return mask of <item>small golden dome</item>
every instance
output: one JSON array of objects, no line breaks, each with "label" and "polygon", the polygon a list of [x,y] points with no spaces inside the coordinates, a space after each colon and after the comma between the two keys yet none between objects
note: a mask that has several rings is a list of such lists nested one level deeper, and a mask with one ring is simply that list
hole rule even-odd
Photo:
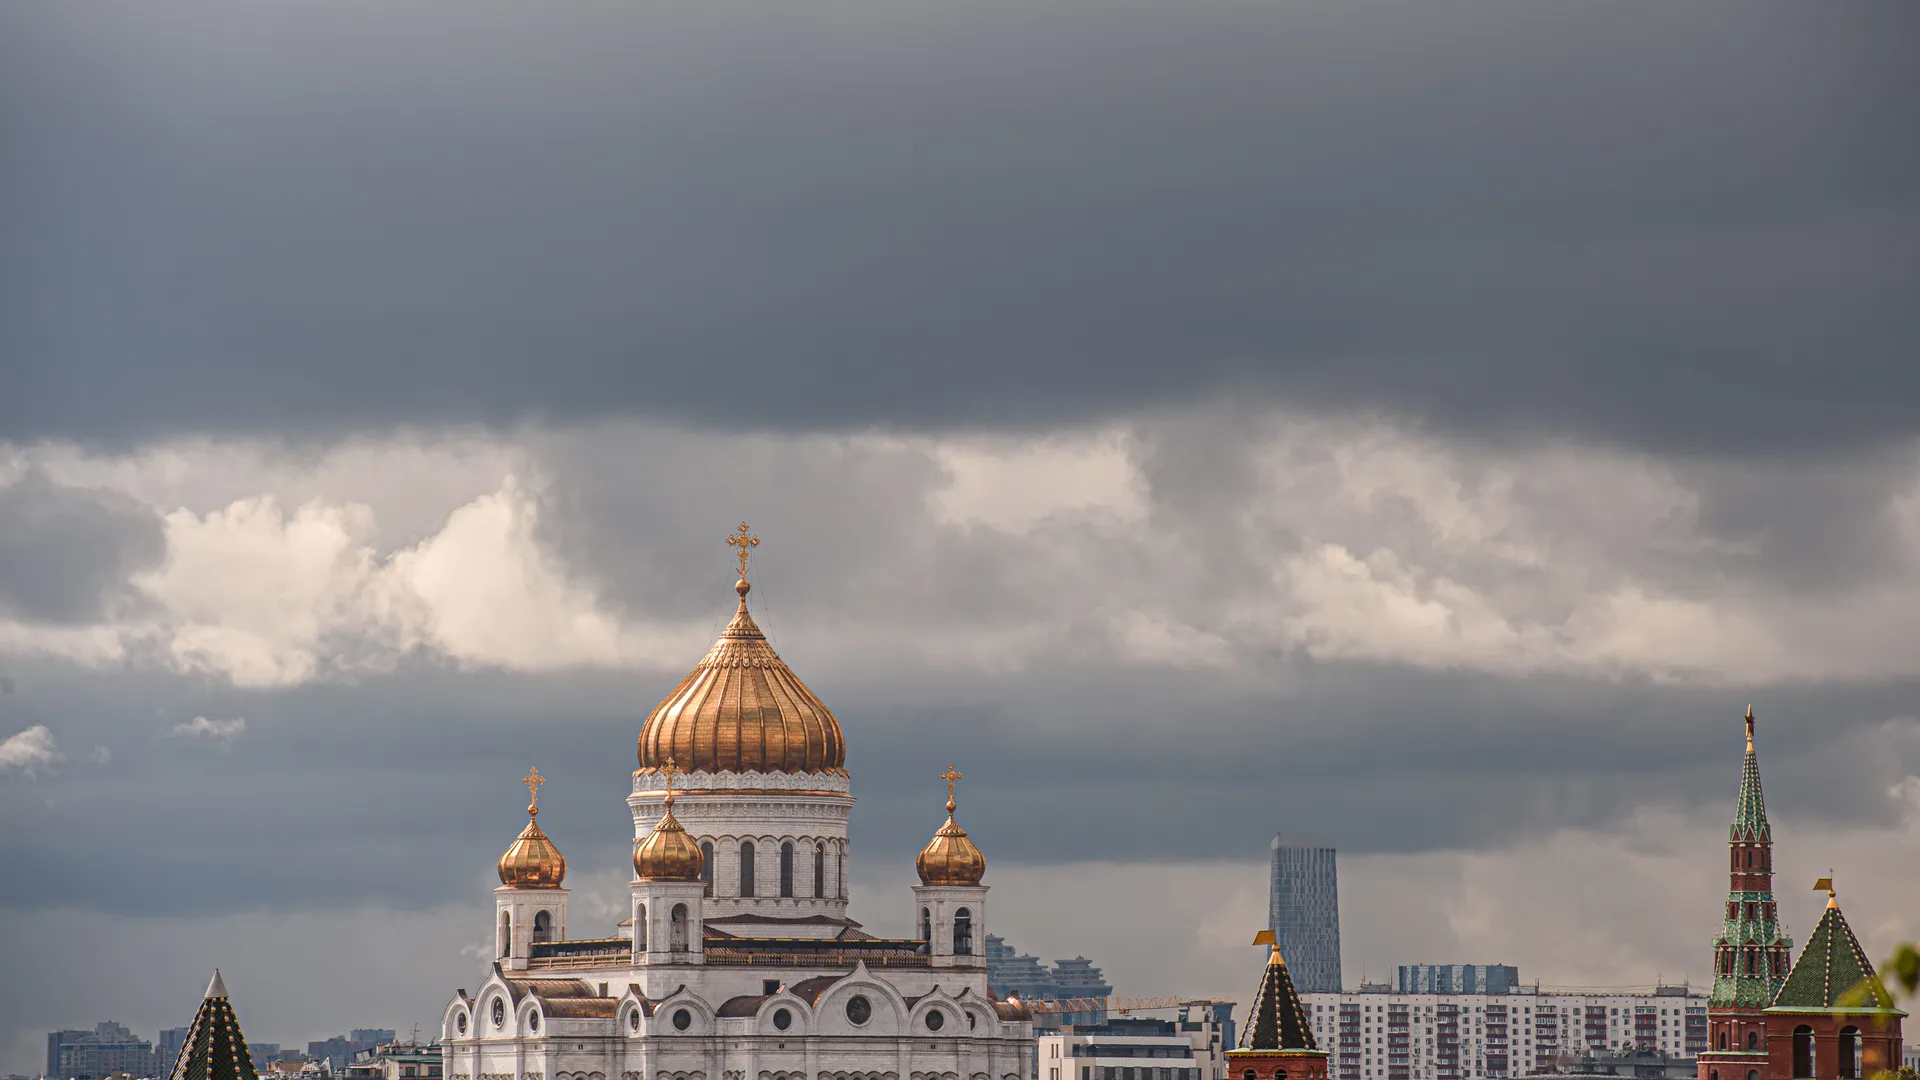
[{"label": "small golden dome", "polygon": [[650,834],[636,846],[633,858],[636,879],[643,881],[696,882],[702,880],[703,856],[700,848],[677,820],[672,811],[673,796],[670,790],[665,800],[665,813]]},{"label": "small golden dome", "polygon": [[564,880],[566,865],[565,857],[537,825],[537,788],[546,781],[535,768],[524,780],[529,786],[532,798],[528,807],[529,822],[498,862],[499,877],[504,886],[516,888],[559,888]]},{"label": "small golden dome", "polygon": [[917,857],[916,865],[922,884],[930,886],[979,886],[984,874],[985,856],[953,818],[956,805],[953,785],[962,776],[950,765],[941,775],[948,782],[949,796],[946,804],[947,820]]},{"label": "small golden dome", "polygon": [[660,769],[670,757],[688,771],[797,773],[826,772],[844,775],[845,741],[837,719],[776,654],[747,610],[746,552],[759,541],[744,526],[728,541],[739,549],[741,576],[735,587],[740,599],[736,614],[698,665],[649,715],[637,742],[640,771]]}]

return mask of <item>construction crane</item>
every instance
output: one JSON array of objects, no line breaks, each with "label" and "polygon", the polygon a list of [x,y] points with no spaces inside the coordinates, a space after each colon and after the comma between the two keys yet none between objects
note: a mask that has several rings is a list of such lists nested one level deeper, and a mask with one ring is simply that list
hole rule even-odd
[{"label": "construction crane", "polygon": [[1188,1005],[1213,1005],[1229,1003],[1226,999],[1196,999],[1170,996],[1128,998],[1094,997],[1055,999],[1044,999],[1023,1003],[1034,1014],[1070,1014],[1103,1012],[1127,1015],[1135,1012],[1182,1008]]}]

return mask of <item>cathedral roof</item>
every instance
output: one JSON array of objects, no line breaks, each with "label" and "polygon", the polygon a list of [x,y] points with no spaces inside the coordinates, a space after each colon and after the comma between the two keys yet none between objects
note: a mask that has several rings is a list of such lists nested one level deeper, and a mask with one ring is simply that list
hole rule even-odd
[{"label": "cathedral roof", "polygon": [[1730,828],[1730,839],[1737,840],[1744,838],[1770,839],[1770,829],[1766,815],[1753,737],[1755,719],[1750,705],[1745,716],[1747,739],[1746,750],[1735,816]]},{"label": "cathedral roof", "polygon": [[955,808],[954,783],[962,777],[951,765],[942,774],[949,787],[949,797],[946,803],[947,819],[917,857],[916,865],[922,884],[929,886],[978,886],[984,874],[985,856],[954,819]]},{"label": "cathedral roof", "polygon": [[742,574],[735,587],[740,602],[735,614],[703,659],[648,716],[637,743],[640,771],[660,769],[673,759],[681,769],[695,772],[844,773],[845,736],[833,714],[777,655],[748,611],[746,598],[751,588],[745,576],[745,543],[741,543]]},{"label": "cathedral roof", "polygon": [[1825,1011],[1870,1012],[1894,1010],[1892,1000],[1839,908],[1828,881],[1821,882],[1829,888],[1828,906],[1770,1008],[1785,1011]]},{"label": "cathedral roof", "polygon": [[636,879],[640,881],[698,882],[702,880],[704,857],[702,851],[673,814],[674,795],[671,785],[673,763],[670,758],[668,765],[668,787],[664,802],[663,816],[646,838],[637,844],[632,858]]},{"label": "cathedral roof", "polygon": [[1274,944],[1248,1021],[1242,1050],[1259,1051],[1295,1050],[1318,1051],[1312,1031],[1278,945]]},{"label": "cathedral roof", "polygon": [[511,888],[560,888],[566,871],[566,859],[537,824],[538,805],[537,800],[538,787],[546,781],[534,768],[524,780],[530,787],[529,821],[509,848],[499,859],[497,869],[503,886]]},{"label": "cathedral roof", "polygon": [[230,1002],[225,984],[217,968],[188,1032],[187,1037],[170,1075],[170,1080],[258,1080],[256,1071]]}]

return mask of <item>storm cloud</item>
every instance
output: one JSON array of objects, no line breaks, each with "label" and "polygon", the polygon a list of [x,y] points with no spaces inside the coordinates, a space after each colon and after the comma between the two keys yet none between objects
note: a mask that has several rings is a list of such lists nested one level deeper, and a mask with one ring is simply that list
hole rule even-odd
[{"label": "storm cloud", "polygon": [[1793,5],[1612,4],[1572,10],[1522,5],[954,4],[847,3],[603,9],[563,19],[506,5],[174,5],[146,12],[19,4],[0,14],[0,213],[10,223],[0,269],[0,350],[13,370],[0,425],[11,436],[131,440],[212,429],[309,436],[402,424],[640,415],[725,428],[816,430],[869,426],[1039,428],[1217,392],[1383,410],[1469,433],[1575,433],[1628,443],[1740,453],[1859,444],[1913,433],[1920,256],[1920,155],[1910,122],[1920,90],[1920,15],[1901,5],[1815,13]]}]

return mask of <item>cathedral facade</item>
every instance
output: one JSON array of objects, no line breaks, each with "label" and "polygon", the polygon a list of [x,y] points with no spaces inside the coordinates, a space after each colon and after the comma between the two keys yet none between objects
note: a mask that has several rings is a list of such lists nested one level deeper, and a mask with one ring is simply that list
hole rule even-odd
[{"label": "cathedral facade", "polygon": [[447,1006],[441,1035],[447,1080],[1023,1080],[1035,1046],[1030,1015],[1017,1000],[995,1000],[988,987],[984,947],[987,912],[983,854],[954,819],[956,770],[948,769],[947,817],[916,862],[921,884],[911,889],[912,938],[887,940],[867,933],[847,913],[847,829],[853,804],[842,730],[832,713],[778,657],[748,611],[747,553],[757,542],[744,525],[728,541],[739,550],[738,610],[704,658],[649,716],[641,730],[629,804],[634,831],[630,916],[609,936],[569,937],[564,856],[538,826],[538,772],[530,774],[529,823],[498,863],[492,971],[474,994],[459,992]]}]

